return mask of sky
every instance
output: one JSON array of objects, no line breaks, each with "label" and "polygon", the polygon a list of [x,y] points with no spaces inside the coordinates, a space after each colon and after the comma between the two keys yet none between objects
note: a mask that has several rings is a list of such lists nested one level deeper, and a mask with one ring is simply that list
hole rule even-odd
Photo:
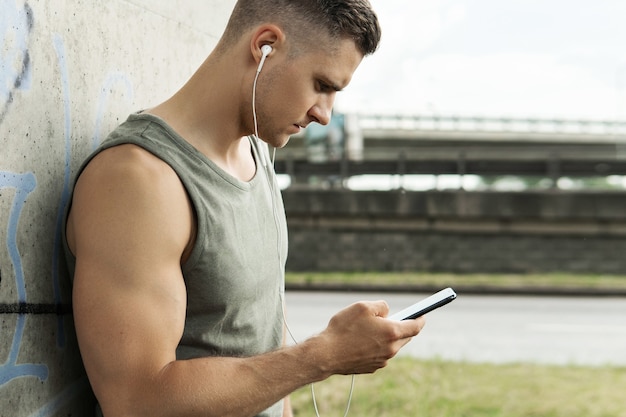
[{"label": "sky", "polygon": [[613,120],[626,118],[626,0],[370,0],[379,17],[383,35],[378,51],[365,59],[357,70],[350,85],[338,95],[335,108],[340,112],[477,116],[490,116]]}]

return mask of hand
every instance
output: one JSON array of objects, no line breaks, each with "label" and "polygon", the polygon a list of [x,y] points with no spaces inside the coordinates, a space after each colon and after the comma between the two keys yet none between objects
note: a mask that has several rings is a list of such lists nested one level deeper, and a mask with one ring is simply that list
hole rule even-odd
[{"label": "hand", "polygon": [[342,310],[331,319],[328,326],[318,337],[324,342],[327,352],[321,359],[328,362],[328,371],[332,374],[351,374],[372,373],[386,365],[389,359],[393,358],[403,346],[419,333],[425,324],[423,317],[414,320],[398,321],[386,320],[389,310],[384,300],[374,302],[358,302]]}]

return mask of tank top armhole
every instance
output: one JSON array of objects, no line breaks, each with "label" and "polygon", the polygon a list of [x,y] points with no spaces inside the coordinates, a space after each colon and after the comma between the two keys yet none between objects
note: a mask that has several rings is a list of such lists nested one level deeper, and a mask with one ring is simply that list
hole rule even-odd
[{"label": "tank top armhole", "polygon": [[[194,200],[185,183],[177,173],[177,175],[188,197],[190,203],[194,218],[195,232],[195,236],[193,236],[193,242],[191,242],[191,249],[188,258],[183,262],[181,262],[181,270],[186,271],[194,268],[198,261],[202,257],[203,249],[206,245],[204,243],[207,238],[206,234],[201,232],[205,226],[204,223],[203,216],[198,214],[198,207],[199,203]],[[177,171],[172,167],[175,173]]]}]

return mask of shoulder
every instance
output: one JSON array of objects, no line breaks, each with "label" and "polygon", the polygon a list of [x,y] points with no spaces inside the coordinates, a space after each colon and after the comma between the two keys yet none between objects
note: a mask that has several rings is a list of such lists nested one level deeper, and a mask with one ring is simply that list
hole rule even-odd
[{"label": "shoulder", "polygon": [[172,234],[175,242],[187,244],[192,228],[193,216],[189,200],[183,185],[174,171],[169,165],[149,152],[135,145],[125,144],[106,149],[95,156],[85,167],[76,183],[68,226],[68,241],[73,242],[71,234],[87,237],[96,233],[110,232],[125,233],[126,238],[132,238],[131,232],[135,232],[138,238],[146,238],[154,233],[151,229],[156,229],[161,236]]},{"label": "shoulder", "polygon": [[125,175],[133,175],[133,178],[142,174],[149,175],[168,175],[168,171],[171,171],[167,163],[148,151],[137,145],[128,143],[115,146],[102,150],[91,159],[83,171],[79,180],[85,176],[93,178],[99,175],[109,176],[118,174]]},{"label": "shoulder", "polygon": [[[95,156],[86,166],[76,183],[74,199],[79,202],[85,198],[116,205],[120,210],[134,208],[144,215],[162,210],[168,211],[184,209],[187,204],[185,189],[173,169],[165,162],[149,152],[135,145],[125,144],[106,149]],[[131,216],[136,212],[126,212]]]},{"label": "shoulder", "polygon": [[108,193],[112,191],[121,192],[130,192],[130,195],[123,194],[119,197],[143,196],[152,195],[157,196],[162,193],[170,192],[174,193],[183,191],[183,187],[175,172],[168,164],[151,153],[136,145],[130,144],[123,144],[106,149],[97,154],[85,167],[76,183],[75,195],[86,193],[90,195]]}]

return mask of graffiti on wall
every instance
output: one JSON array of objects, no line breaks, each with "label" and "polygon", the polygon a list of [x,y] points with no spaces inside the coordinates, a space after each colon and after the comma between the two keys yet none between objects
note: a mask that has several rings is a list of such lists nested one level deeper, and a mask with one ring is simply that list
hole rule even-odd
[{"label": "graffiti on wall", "polygon": [[0,118],[1,124],[13,100],[14,92],[18,90],[28,88],[30,84],[30,57],[28,49],[28,43],[33,26],[33,15],[32,10],[27,3],[20,6],[13,0],[0,0],[0,35],[0,82]]},{"label": "graffiti on wall", "polygon": [[[9,167],[0,168],[0,196],[13,195],[8,216],[0,217],[0,221],[6,220],[6,247],[9,257],[10,265],[5,266],[12,268],[17,299],[14,304],[0,304],[0,314],[10,314],[16,317],[12,341],[7,359],[0,358],[0,388],[7,388],[15,379],[34,377],[43,382],[47,382],[50,370],[43,357],[33,363],[19,363],[18,354],[24,342],[24,334],[28,317],[33,314],[57,314],[56,345],[62,351],[66,346],[66,336],[63,315],[71,312],[71,306],[63,304],[59,261],[62,257],[62,234],[63,216],[71,194],[72,138],[72,127],[70,71],[63,38],[58,34],[53,34],[51,45],[55,53],[62,91],[64,152],[62,190],[58,207],[52,207],[56,212],[55,235],[51,256],[51,284],[54,296],[54,304],[33,304],[28,302],[27,275],[18,244],[19,225],[25,206],[35,200],[37,186],[36,167],[30,172],[12,172]],[[27,92],[31,86],[31,54],[29,50],[29,39],[34,23],[33,11],[27,3],[20,4],[14,0],[0,0],[0,89],[0,124],[10,121],[11,106],[18,91]],[[91,147],[95,148],[101,141],[101,129],[111,93],[119,88],[130,103],[133,99],[133,86],[127,74],[113,71],[106,75],[97,104],[95,130],[91,138]],[[73,381],[66,386],[57,388],[56,397],[47,399],[46,404],[32,413],[31,417],[46,417],[52,415],[69,402],[84,395],[85,381]],[[0,280],[0,286],[8,284],[4,275]]]},{"label": "graffiti on wall", "polygon": [[[9,215],[7,234],[7,246],[10,259],[14,270],[18,301],[18,306],[26,306],[27,298],[24,276],[24,271],[21,256],[17,244],[17,228],[20,215],[29,195],[36,187],[36,179],[32,173],[20,174],[15,174],[8,172],[0,172],[0,187],[10,187],[15,189],[15,195]],[[37,377],[42,381],[46,380],[48,375],[48,367],[44,364],[17,364],[17,356],[21,343],[26,320],[26,314],[18,314],[15,332],[8,359],[0,368],[0,386],[18,377],[31,376]]]},{"label": "graffiti on wall", "polygon": [[[0,16],[0,70],[0,123],[2,123],[13,100],[15,90],[28,89],[30,85],[30,57],[28,47],[28,42],[33,26],[33,11],[27,3],[20,5],[16,1],[6,0],[0,0],[0,5],[3,12]],[[18,225],[22,210],[29,196],[36,188],[36,176],[31,172],[21,174],[5,171],[0,171],[0,190],[4,188],[13,188],[15,192],[8,218],[6,245],[14,273],[17,293],[17,305],[12,308],[5,306],[4,310],[16,310],[25,309],[27,304],[26,284],[24,278],[24,270],[17,242]],[[47,379],[48,369],[45,364],[17,364],[17,356],[21,344],[26,322],[26,314],[18,314],[14,335],[8,357],[5,363],[0,366],[0,387],[16,378],[27,376],[34,376],[43,381]]]}]

